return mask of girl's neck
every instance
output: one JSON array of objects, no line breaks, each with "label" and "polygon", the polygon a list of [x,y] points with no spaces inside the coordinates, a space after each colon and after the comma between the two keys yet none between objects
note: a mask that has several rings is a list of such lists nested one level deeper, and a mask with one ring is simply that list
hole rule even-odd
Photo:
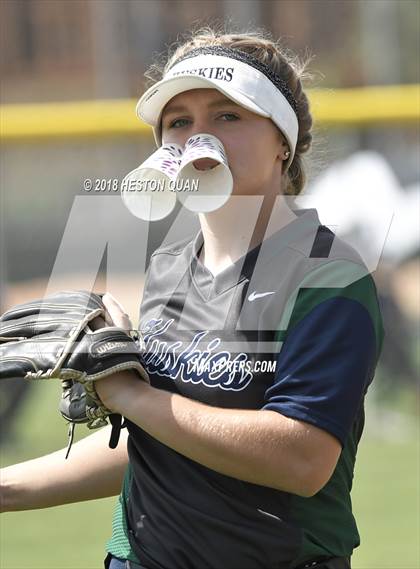
[{"label": "girl's neck", "polygon": [[296,218],[284,196],[232,196],[224,206],[213,212],[206,214],[199,214],[200,222],[204,243],[200,256],[200,260],[210,271],[215,276],[221,272],[273,234]]}]

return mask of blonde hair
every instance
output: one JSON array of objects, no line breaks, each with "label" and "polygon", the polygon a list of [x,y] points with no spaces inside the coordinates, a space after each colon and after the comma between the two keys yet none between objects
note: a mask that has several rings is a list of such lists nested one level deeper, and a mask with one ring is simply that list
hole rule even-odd
[{"label": "blonde hair", "polygon": [[302,81],[312,77],[305,71],[310,58],[302,60],[288,49],[280,45],[280,41],[274,41],[267,32],[254,30],[243,33],[228,33],[210,26],[205,26],[189,33],[170,47],[168,52],[163,59],[152,64],[145,75],[153,82],[160,80],[175,61],[182,57],[195,48],[206,46],[222,46],[236,49],[249,54],[270,67],[273,72],[280,76],[287,84],[297,104],[297,114],[299,129],[295,155],[287,173],[287,184],[283,192],[287,195],[298,195],[302,190],[306,181],[306,174],[302,156],[311,149],[312,137],[311,131],[313,123],[308,99],[303,89]]}]

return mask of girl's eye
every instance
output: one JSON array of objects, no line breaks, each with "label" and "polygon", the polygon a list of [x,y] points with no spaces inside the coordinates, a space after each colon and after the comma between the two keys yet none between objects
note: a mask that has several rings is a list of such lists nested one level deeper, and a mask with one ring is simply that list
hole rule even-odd
[{"label": "girl's eye", "polygon": [[[175,119],[169,123],[168,128],[181,128],[190,122],[190,119],[184,118],[177,118],[179,119]],[[239,120],[239,118],[236,114],[230,113],[223,113],[217,117],[219,118],[226,122],[232,122],[238,120]]]},{"label": "girl's eye", "polygon": [[182,118],[178,119],[176,119],[171,122],[170,121],[169,128],[180,128],[181,126],[185,126],[185,123],[188,122],[188,119]]},{"label": "girl's eye", "polygon": [[236,121],[234,120],[239,120],[239,117],[236,115],[232,113],[224,113],[219,117],[228,122]]}]

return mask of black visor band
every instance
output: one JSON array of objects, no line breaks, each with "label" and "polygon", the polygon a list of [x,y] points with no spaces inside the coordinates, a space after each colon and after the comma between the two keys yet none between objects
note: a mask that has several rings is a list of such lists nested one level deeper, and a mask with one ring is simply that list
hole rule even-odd
[{"label": "black visor band", "polygon": [[231,58],[246,64],[256,69],[266,76],[277,89],[281,92],[295,112],[297,114],[298,105],[290,89],[284,80],[278,75],[266,64],[260,61],[252,55],[240,50],[223,46],[206,46],[193,49],[173,62],[167,70],[168,71],[182,61],[200,55],[218,55]]}]

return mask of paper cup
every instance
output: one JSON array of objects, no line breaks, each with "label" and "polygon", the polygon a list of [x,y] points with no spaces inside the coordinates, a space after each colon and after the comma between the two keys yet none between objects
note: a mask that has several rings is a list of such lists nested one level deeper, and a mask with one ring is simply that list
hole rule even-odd
[{"label": "paper cup", "polygon": [[179,144],[164,144],[138,167],[125,176],[121,188],[122,201],[132,214],[141,219],[151,221],[162,219],[171,213],[176,203],[176,193],[170,185],[174,183],[179,170],[183,149]]},{"label": "paper cup", "polygon": [[[218,209],[228,200],[233,188],[233,179],[229,168],[225,151],[221,142],[215,137],[209,134],[201,133],[189,138],[186,143],[182,157],[178,174],[175,180],[176,184],[175,189],[177,198],[187,209],[199,213],[209,212]],[[202,170],[197,168],[194,164],[199,159],[210,159],[216,161],[217,165],[209,165],[209,169]]]}]

